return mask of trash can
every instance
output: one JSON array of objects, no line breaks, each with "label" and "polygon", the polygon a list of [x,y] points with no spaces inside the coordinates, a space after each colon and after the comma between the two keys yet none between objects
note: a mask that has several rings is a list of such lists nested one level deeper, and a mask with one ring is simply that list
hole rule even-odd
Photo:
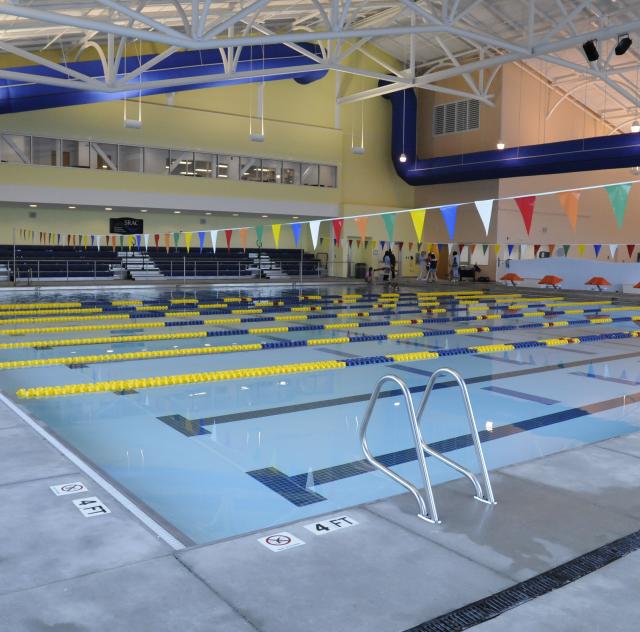
[{"label": "trash can", "polygon": [[367,265],[364,263],[356,263],[355,266],[355,278],[364,279],[366,275]]}]

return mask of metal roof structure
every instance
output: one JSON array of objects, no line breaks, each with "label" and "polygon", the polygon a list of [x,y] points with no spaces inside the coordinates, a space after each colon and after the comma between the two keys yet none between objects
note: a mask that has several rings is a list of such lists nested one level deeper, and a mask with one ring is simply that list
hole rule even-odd
[{"label": "metal roof structure", "polygon": [[[212,0],[1,0],[0,5],[0,50],[23,59],[20,65],[5,62],[0,78],[11,82],[42,83],[81,90],[121,92],[133,86],[154,89],[202,83],[203,76],[163,79],[153,77],[153,68],[179,51],[219,49],[227,80],[327,69],[366,77],[384,83],[363,91],[337,95],[338,104],[351,103],[411,87],[493,102],[492,84],[501,65],[516,61],[558,92],[560,98],[573,98],[608,123],[612,132],[626,132],[632,120],[638,118],[640,55],[640,41],[623,55],[614,54],[619,36],[640,40],[640,4],[637,0],[257,0],[219,2]],[[242,47],[281,43],[314,62],[300,67],[237,69]],[[124,73],[121,61],[142,42],[157,44],[158,52],[137,67]],[[101,62],[102,74],[89,76],[67,65],[90,47]],[[596,62],[588,62],[581,45],[595,39],[600,56]],[[445,79],[462,76],[466,87],[458,91],[442,84]],[[373,65],[365,70],[352,61],[355,50],[369,58]],[[48,68],[48,76],[31,71],[24,62]],[[317,44],[319,48],[302,47],[302,43]]]}]

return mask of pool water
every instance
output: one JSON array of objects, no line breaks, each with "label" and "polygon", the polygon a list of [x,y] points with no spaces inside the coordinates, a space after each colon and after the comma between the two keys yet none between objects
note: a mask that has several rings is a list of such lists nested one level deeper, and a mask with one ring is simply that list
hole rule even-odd
[{"label": "pool water", "polygon": [[[208,310],[220,312],[207,316],[154,313],[153,318],[91,320],[92,312],[41,315],[65,320],[10,323],[41,316],[20,317],[13,309],[0,322],[0,343],[27,343],[19,348],[0,348],[0,363],[173,350],[260,343],[272,348],[107,362],[95,361],[1,369],[1,390],[188,543],[204,543],[402,493],[396,482],[365,465],[357,433],[370,394],[379,378],[390,373],[401,377],[411,387],[416,405],[433,370],[444,365],[460,372],[467,380],[489,470],[640,429],[640,338],[603,338],[572,344],[446,355],[433,359],[358,364],[357,359],[542,340],[636,331],[633,305],[610,313],[608,303],[554,307],[555,314],[522,316],[526,312],[550,311],[536,296],[505,299],[529,307],[507,311],[507,303],[463,303],[445,296],[428,299],[446,311],[423,314],[413,290],[404,289],[393,311],[370,307],[381,302],[377,297],[339,299],[343,294],[368,294],[370,289],[338,287],[305,288],[300,294],[324,297],[299,301],[298,291],[270,288],[253,291],[203,290],[176,293],[167,290],[16,293],[3,293],[1,303],[52,303],[80,301],[85,305],[109,306],[113,301],[137,300],[192,314],[200,304],[215,304],[240,297],[285,303],[281,306],[262,306],[263,313],[230,315],[244,321],[213,325],[183,324],[201,319],[226,319],[230,310],[256,308],[248,301]],[[376,406],[368,434],[370,448],[400,474],[418,485],[420,479],[409,425],[399,393],[389,384]],[[468,427],[458,389],[447,383],[433,393],[422,425],[426,440],[458,462],[476,469],[473,448],[468,446]],[[18,398],[18,389],[223,371],[240,370],[234,379],[49,397]],[[241,369],[329,361],[350,364],[341,368],[250,377]],[[221,333],[205,337],[90,343],[87,339],[207,331]],[[337,325],[329,329],[238,333],[238,328],[299,327],[303,325]],[[437,484],[458,476],[454,471],[429,458],[431,480]],[[8,330],[99,326],[109,328],[8,334]],[[451,329],[505,326],[508,330],[452,333]],[[427,319],[440,321],[390,326],[387,320]],[[273,343],[324,338],[320,344],[297,346]],[[426,336],[388,339],[389,334],[425,332]],[[530,327],[545,321],[569,321],[547,329]],[[322,311],[288,311],[295,306],[322,306]],[[308,320],[248,320],[307,315]],[[133,312],[126,305],[121,312],[98,312],[102,316]],[[162,322],[180,324],[156,328],[148,325]],[[338,316],[368,311],[369,316]],[[185,298],[199,303],[170,303]],[[45,344],[66,339],[64,346]],[[609,315],[621,320],[603,323]],[[479,314],[495,318],[477,321]]]}]

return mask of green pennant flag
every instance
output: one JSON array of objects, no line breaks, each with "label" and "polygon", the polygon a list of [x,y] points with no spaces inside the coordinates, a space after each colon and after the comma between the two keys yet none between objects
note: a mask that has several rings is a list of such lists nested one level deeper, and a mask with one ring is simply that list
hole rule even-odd
[{"label": "green pennant flag", "polygon": [[627,205],[629,192],[632,185],[631,183],[624,183],[626,184],[611,185],[604,187],[607,191],[612,208],[616,217],[618,229],[622,225]]},{"label": "green pennant flag", "polygon": [[389,242],[393,241],[394,232],[396,219],[396,213],[387,213],[382,215],[385,225]]},{"label": "green pennant flag", "polygon": [[173,235],[174,247],[178,248],[178,244],[180,239],[180,233],[178,232],[174,232]]},{"label": "green pennant flag", "polygon": [[486,254],[488,248],[488,244],[482,244],[483,254],[483,255]]},{"label": "green pennant flag", "polygon": [[255,228],[257,240],[257,242],[262,242],[263,238],[264,225],[257,225]]},{"label": "green pennant flag", "polygon": [[564,254],[566,257],[570,248],[570,245],[563,245]]},{"label": "green pennant flag", "polygon": [[119,245],[121,249],[123,246],[123,242],[124,238],[123,235],[120,235],[119,238]]}]

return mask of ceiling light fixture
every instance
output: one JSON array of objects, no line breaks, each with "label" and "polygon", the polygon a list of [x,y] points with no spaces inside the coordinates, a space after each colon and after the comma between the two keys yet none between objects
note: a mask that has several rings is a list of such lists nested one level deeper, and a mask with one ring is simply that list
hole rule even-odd
[{"label": "ceiling light fixture", "polygon": [[407,161],[407,157],[405,153],[403,152],[402,152],[399,157],[399,161],[402,163],[406,163]]},{"label": "ceiling light fixture", "polygon": [[179,210],[174,210],[174,214],[181,214],[181,211]]},{"label": "ceiling light fixture", "polygon": [[292,219],[299,219],[299,216],[292,216]]},{"label": "ceiling light fixture", "polygon": [[109,211],[113,210],[112,207],[105,207],[106,212],[107,211]]},{"label": "ceiling light fixture", "polygon": [[36,204],[29,204],[29,207],[33,208],[37,208],[38,205]]},{"label": "ceiling light fixture", "polygon": [[233,213],[234,218],[235,217],[238,217],[239,215],[239,213]]},{"label": "ceiling light fixture", "polygon": [[270,216],[266,215],[263,215],[260,217],[264,218],[268,218]]},{"label": "ceiling light fixture", "polygon": [[70,209],[74,209],[77,207],[75,206],[71,206],[73,205],[67,207]]},{"label": "ceiling light fixture", "polygon": [[209,216],[213,213],[210,212],[205,212],[205,215]]},{"label": "ceiling light fixture", "polygon": [[505,144],[503,140],[498,140],[497,144],[496,145],[497,149],[500,150],[500,151],[505,149]]},{"label": "ceiling light fixture", "polygon": [[618,42],[614,50],[616,55],[619,56],[624,55],[632,45],[632,41],[628,34],[623,34],[618,36]]},{"label": "ceiling light fixture", "polygon": [[148,212],[147,209],[141,209],[140,212],[142,213],[146,213]]},{"label": "ceiling light fixture", "polygon": [[640,132],[640,123],[638,120],[634,120],[631,125],[631,132],[636,133]]},{"label": "ceiling light fixture", "polygon": [[583,49],[585,53],[586,57],[589,62],[594,62],[598,60],[600,55],[597,47],[597,40],[593,39],[595,40],[590,40],[583,44]]}]

